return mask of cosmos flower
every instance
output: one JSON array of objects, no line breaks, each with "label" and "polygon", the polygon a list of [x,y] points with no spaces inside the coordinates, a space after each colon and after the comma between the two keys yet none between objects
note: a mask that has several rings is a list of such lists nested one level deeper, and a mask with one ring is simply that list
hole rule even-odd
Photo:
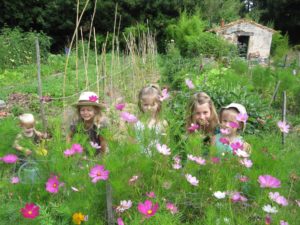
[{"label": "cosmos flower", "polygon": [[138,206],[138,211],[143,214],[147,218],[151,217],[155,215],[159,207],[158,203],[157,202],[154,206],[150,200],[147,200],[143,203],[139,203]]},{"label": "cosmos flower", "polygon": [[290,125],[289,125],[284,121],[278,121],[277,125],[279,128],[281,132],[285,133],[289,133],[289,131]]},{"label": "cosmos flower", "polygon": [[251,160],[246,158],[243,159],[239,161],[239,162],[247,168],[251,168],[253,164]]},{"label": "cosmos flower", "polygon": [[18,161],[18,157],[16,155],[12,154],[8,154],[4,156],[5,157],[0,158],[0,160],[7,164],[13,164],[17,162]]},{"label": "cosmos flower", "polygon": [[127,112],[121,112],[121,116],[120,114],[122,120],[126,121],[124,122],[132,123],[136,123],[138,121],[137,117],[132,114],[131,114]]},{"label": "cosmos flower", "polygon": [[272,206],[268,204],[268,205],[263,206],[262,210],[263,208],[263,212],[264,211],[268,213],[273,213],[274,214],[278,212],[279,211],[275,208],[277,207],[272,207]]},{"label": "cosmos flower", "polygon": [[174,215],[175,214],[178,212],[178,208],[172,203],[168,202],[170,203],[166,203],[166,207],[171,213],[172,214]]},{"label": "cosmos flower", "polygon": [[158,143],[157,142],[156,147],[158,151],[159,152],[164,155],[166,155],[166,156],[171,154],[170,149],[171,148],[166,147],[168,146],[164,144],[162,145]]},{"label": "cosmos flower", "polygon": [[193,83],[190,79],[185,79],[185,82],[189,89],[194,89],[195,87]]},{"label": "cosmos flower", "polygon": [[227,138],[221,137],[219,140],[222,144],[227,145],[229,145],[230,142],[229,141]]},{"label": "cosmos flower", "polygon": [[115,109],[121,111],[123,110],[126,104],[124,103],[120,103],[116,105],[115,104]]},{"label": "cosmos flower", "polygon": [[120,225],[124,225],[124,223],[122,219],[122,218],[119,217],[117,220],[117,224]]},{"label": "cosmos flower", "polygon": [[236,116],[236,120],[241,122],[246,123],[247,119],[248,121],[248,117],[247,113],[243,114],[244,113],[240,113]]},{"label": "cosmos flower", "polygon": [[18,182],[20,181],[19,177],[12,177],[11,179],[11,183],[14,184],[20,183]]},{"label": "cosmos flower", "polygon": [[279,205],[286,206],[288,205],[288,202],[286,198],[282,196],[277,192],[274,193],[272,192],[269,193],[269,198],[279,204]]},{"label": "cosmos flower", "polygon": [[37,217],[38,215],[39,217],[39,208],[40,210],[39,206],[38,206],[33,203],[26,203],[25,207],[21,209],[21,212],[24,218],[33,219]]},{"label": "cosmos flower", "polygon": [[201,127],[197,124],[192,123],[190,127],[188,129],[189,132],[192,133],[196,131]]},{"label": "cosmos flower", "polygon": [[187,174],[185,176],[187,180],[190,184],[194,186],[198,186],[199,180],[198,182],[197,178],[192,176],[193,175]]},{"label": "cosmos flower", "polygon": [[92,96],[89,96],[89,101],[92,102],[97,102],[98,100],[98,96],[94,95],[90,95]]},{"label": "cosmos flower", "polygon": [[126,210],[127,210],[132,207],[132,201],[130,200],[127,201],[125,200],[121,201],[120,200],[120,205],[116,208],[116,212],[121,213],[125,211]]},{"label": "cosmos flower", "polygon": [[61,183],[58,181],[58,177],[57,176],[53,176],[53,174],[48,180],[46,183],[46,191],[48,191],[50,193],[54,193],[54,194],[58,193],[59,189],[59,187],[63,185],[63,183]]},{"label": "cosmos flower", "polygon": [[93,167],[90,171],[89,175],[92,179],[93,184],[94,183],[96,183],[100,180],[107,180],[109,176],[109,171],[104,169],[104,166],[102,165],[97,165]]},{"label": "cosmos flower", "polygon": [[276,178],[269,175],[261,175],[260,177],[259,175],[258,182],[260,183],[260,187],[263,188],[279,188],[281,185],[281,181]]},{"label": "cosmos flower", "polygon": [[215,192],[213,193],[214,197],[215,197],[219,199],[221,199],[225,198],[226,194],[226,192],[216,191],[218,192]]},{"label": "cosmos flower", "polygon": [[150,192],[148,193],[147,191],[146,195],[150,198],[155,198],[156,196],[154,192]]},{"label": "cosmos flower", "polygon": [[169,98],[170,96],[167,89],[165,89],[167,88],[163,89],[161,94],[160,101],[163,101]]}]

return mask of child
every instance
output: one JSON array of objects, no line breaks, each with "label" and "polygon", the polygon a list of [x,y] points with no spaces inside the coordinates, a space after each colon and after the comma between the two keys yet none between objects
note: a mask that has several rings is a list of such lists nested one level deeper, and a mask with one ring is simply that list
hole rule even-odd
[{"label": "child", "polygon": [[105,153],[106,147],[106,143],[102,136],[97,133],[97,130],[106,127],[108,124],[108,120],[106,117],[102,116],[101,111],[104,107],[103,105],[99,103],[97,94],[93,92],[83,92],[80,96],[77,104],[73,105],[76,107],[77,113],[75,121],[74,120],[70,127],[70,132],[67,136],[67,142],[70,142],[75,133],[79,133],[81,128],[85,134],[87,134],[91,143],[96,149],[96,156],[100,153]]},{"label": "child", "polygon": [[248,118],[246,109],[243,105],[236,103],[232,103],[227,106],[222,108],[220,112],[220,124],[221,130],[220,128],[221,133],[214,136],[212,144],[216,146],[218,154],[233,153],[235,150],[240,149],[250,153],[251,149],[250,145],[244,141],[240,134],[245,129],[246,123],[247,118]]},{"label": "child", "polygon": [[[200,130],[206,137],[204,138],[204,142],[206,143],[210,141],[210,137],[209,136],[214,134],[218,125],[218,118],[215,107],[212,100],[211,99],[205,92],[200,92],[193,95],[190,103],[188,107],[188,114],[186,128],[189,132],[191,132],[195,130]],[[195,129],[192,128],[194,127]]]},{"label": "child", "polygon": [[[35,147],[35,145],[41,142],[41,140],[47,138],[47,134],[46,133],[42,133],[36,130],[35,127],[35,120],[33,115],[31,114],[23,114],[19,116],[20,124],[21,129],[22,127],[22,132],[18,134],[14,142],[13,147],[19,151],[21,153],[26,156],[31,155]],[[36,153],[38,154],[45,155],[48,153],[47,152],[44,148],[42,151],[37,151]]]}]

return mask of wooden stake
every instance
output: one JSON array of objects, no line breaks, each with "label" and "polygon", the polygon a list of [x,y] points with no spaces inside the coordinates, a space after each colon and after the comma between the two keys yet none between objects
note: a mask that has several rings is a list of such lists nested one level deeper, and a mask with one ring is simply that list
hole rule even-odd
[{"label": "wooden stake", "polygon": [[269,104],[269,107],[271,107],[271,104],[275,101],[277,94],[281,81],[279,80],[276,85],[272,98]]},{"label": "wooden stake", "polygon": [[111,186],[109,182],[106,182],[106,194],[107,208],[108,224],[108,225],[112,225],[116,224],[114,222],[114,218],[112,204],[112,190]]},{"label": "wooden stake", "polygon": [[[283,94],[283,100],[282,115],[282,121],[285,122],[286,120],[286,91],[284,91]],[[282,145],[286,144],[285,143],[285,137],[286,135],[283,131],[282,134]]]}]

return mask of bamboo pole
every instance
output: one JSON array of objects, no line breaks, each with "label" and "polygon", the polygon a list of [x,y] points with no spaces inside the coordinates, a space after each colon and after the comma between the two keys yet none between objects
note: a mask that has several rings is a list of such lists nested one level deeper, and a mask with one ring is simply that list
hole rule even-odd
[{"label": "bamboo pole", "polygon": [[82,27],[80,27],[81,37],[82,46],[83,58],[84,63],[85,75],[86,88],[85,86],[86,90],[87,89],[89,85],[88,72],[87,67],[85,54],[85,50],[83,38],[83,34]]},{"label": "bamboo pole", "polygon": [[96,37],[95,28],[93,28],[94,42],[95,57],[96,65],[96,74],[97,88],[97,92],[98,96],[100,96],[100,92],[99,81],[99,75],[98,60],[97,48],[96,41]]},{"label": "bamboo pole", "polygon": [[88,46],[86,60],[86,66],[88,70],[89,53],[90,47],[90,43],[93,27],[93,23],[96,11],[97,1],[98,0],[95,0],[93,13],[90,25],[90,27],[88,41]]},{"label": "bamboo pole", "polygon": [[[113,87],[113,76],[112,76],[114,64],[114,52],[115,40],[116,24],[117,16],[118,4],[116,3],[115,9],[114,26],[113,30],[112,47],[112,53],[111,60],[110,77],[110,97],[111,97],[113,90],[112,91]],[[110,98],[110,102],[111,104],[111,99],[113,98]]]},{"label": "bamboo pole", "polygon": [[[282,121],[285,122],[286,122],[286,91],[284,91],[283,94],[283,99],[282,114]],[[285,143],[285,139],[286,135],[283,131],[282,134],[282,144],[284,147]]]},{"label": "bamboo pole", "polygon": [[[75,31],[76,33],[75,40],[76,44],[75,42],[76,48],[76,57],[75,61],[76,71],[76,92],[80,91],[79,90],[79,84],[78,67],[78,29],[76,29]],[[79,17],[78,19],[79,13],[79,0],[77,0],[77,4],[76,17],[76,27],[78,27],[79,21]]]},{"label": "bamboo pole", "polygon": [[109,225],[113,225],[115,224],[114,219],[112,204],[112,188],[109,182],[107,182],[106,185],[106,196],[107,208],[108,224]]},{"label": "bamboo pole", "polygon": [[271,107],[271,105],[273,102],[274,101],[275,101],[277,94],[281,81],[279,80],[276,85],[274,91],[272,98],[269,104],[269,107]]}]

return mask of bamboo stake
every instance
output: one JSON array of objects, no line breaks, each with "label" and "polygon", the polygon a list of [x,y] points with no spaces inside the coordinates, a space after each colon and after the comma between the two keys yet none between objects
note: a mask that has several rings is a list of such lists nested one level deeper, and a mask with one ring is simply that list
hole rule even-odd
[{"label": "bamboo stake", "polygon": [[274,101],[275,101],[277,94],[281,81],[279,80],[276,85],[272,98],[269,104],[269,107],[271,107],[271,105],[273,102]]},{"label": "bamboo stake", "polygon": [[96,72],[97,88],[97,92],[98,96],[100,96],[100,92],[99,81],[99,75],[98,60],[97,48],[96,43],[96,37],[95,28],[93,28],[94,42],[95,55],[96,65]]},{"label": "bamboo stake", "polygon": [[[110,72],[110,95],[112,95],[113,89],[112,91],[113,87],[112,87],[113,85],[113,78],[112,76],[114,64],[114,55],[115,35],[116,27],[117,13],[118,5],[116,2],[115,11],[114,26],[113,30],[112,47],[111,65]],[[111,104],[111,99],[113,98],[110,98],[110,102]]]},{"label": "bamboo stake", "polygon": [[[78,29],[75,30],[76,34],[76,42],[75,40],[76,44],[76,60],[75,58],[76,62],[75,60],[76,68],[76,92],[80,91],[79,90],[79,84],[78,69]],[[79,17],[78,19],[79,11],[79,0],[77,0],[77,4],[76,17],[76,27],[78,27],[79,21],[78,22]]]},{"label": "bamboo stake", "polygon": [[83,56],[84,65],[85,73],[86,88],[85,86],[86,90],[87,89],[89,84],[88,74],[86,61],[85,54],[85,49],[84,45],[83,36],[82,27],[80,27],[81,35],[82,48]]},{"label": "bamboo stake", "polygon": [[86,60],[86,66],[88,70],[89,51],[90,49],[90,43],[93,27],[93,23],[96,11],[97,1],[98,0],[95,0],[93,13],[92,18],[90,25],[89,35],[88,42],[88,46]]},{"label": "bamboo stake", "polygon": [[114,218],[112,204],[112,188],[108,181],[106,184],[106,195],[107,209],[108,221],[108,225],[112,225],[116,224],[114,222]]},{"label": "bamboo stake", "polygon": [[[286,91],[284,91],[283,94],[283,100],[282,115],[282,121],[285,122],[286,122]],[[282,134],[282,144],[284,147],[285,143],[285,139],[286,135],[283,131]]]}]

